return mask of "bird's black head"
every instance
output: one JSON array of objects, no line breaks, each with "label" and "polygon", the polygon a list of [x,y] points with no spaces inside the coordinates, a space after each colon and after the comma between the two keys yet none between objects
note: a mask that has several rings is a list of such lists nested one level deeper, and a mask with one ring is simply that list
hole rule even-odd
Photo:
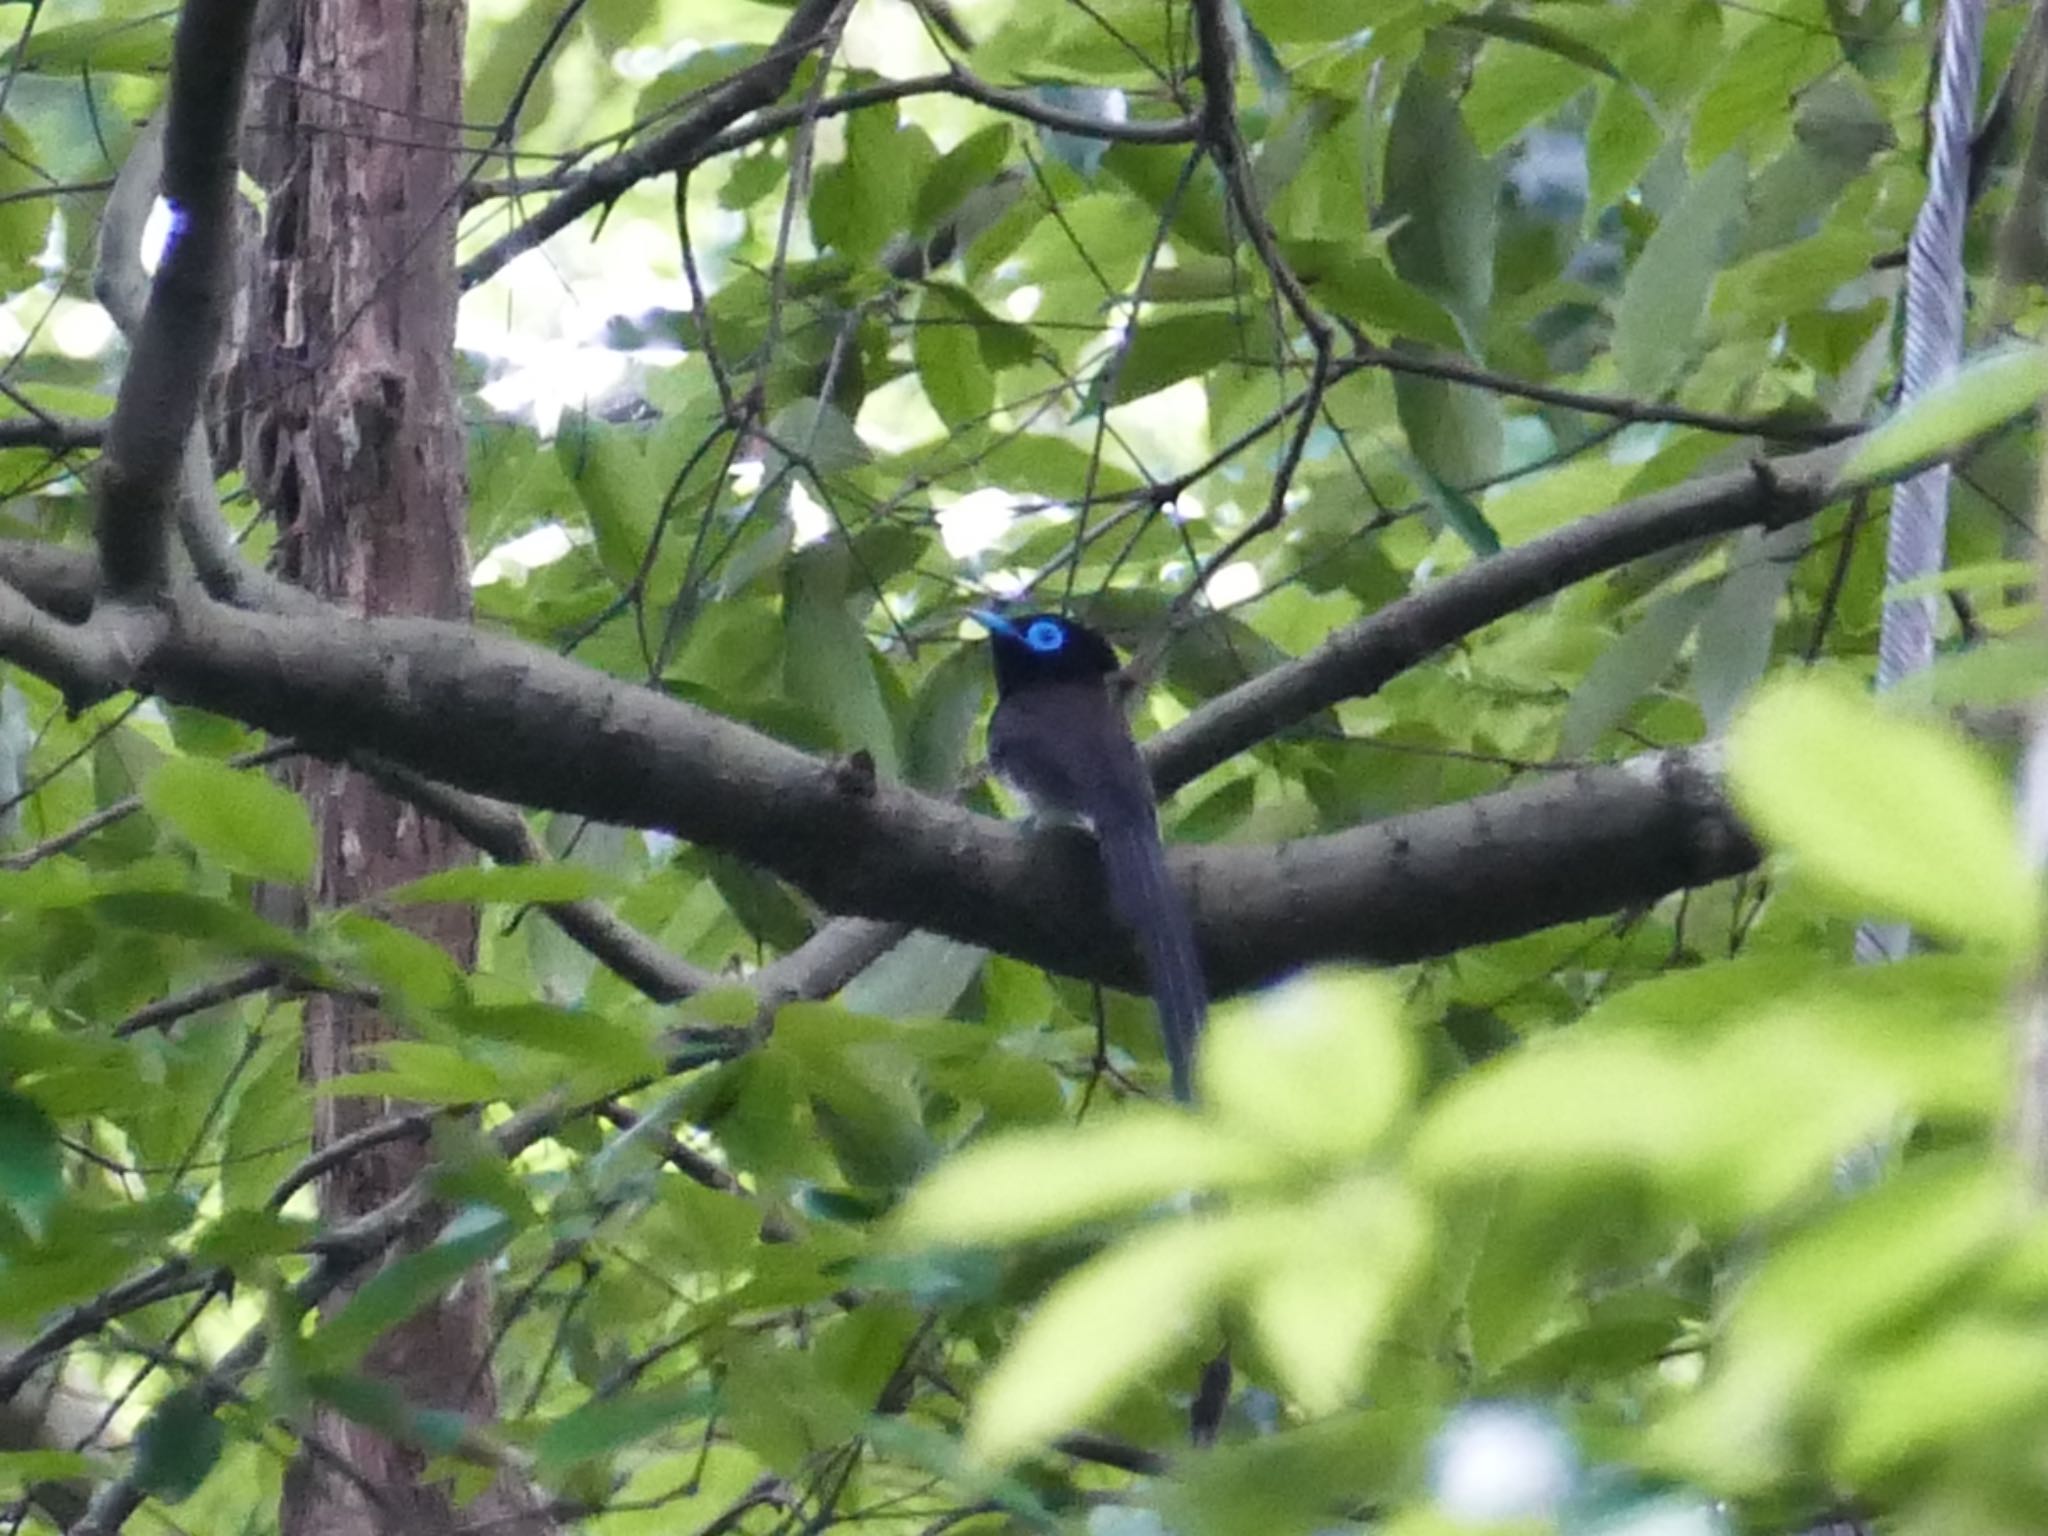
[{"label": "bird's black head", "polygon": [[1119,663],[1115,651],[1102,636],[1075,621],[1049,613],[1006,615],[978,608],[973,616],[990,632],[999,692],[1006,694],[1031,685],[1099,679],[1118,670]]}]

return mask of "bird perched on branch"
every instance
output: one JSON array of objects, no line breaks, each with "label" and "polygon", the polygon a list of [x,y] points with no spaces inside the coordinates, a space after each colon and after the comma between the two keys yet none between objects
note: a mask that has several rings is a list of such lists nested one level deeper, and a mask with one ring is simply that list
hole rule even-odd
[{"label": "bird perched on branch", "polygon": [[1191,1101],[1193,1051],[1207,1008],[1206,985],[1188,907],[1167,871],[1151,780],[1131,734],[1117,689],[1118,657],[1104,637],[1072,620],[1045,612],[1012,616],[977,609],[973,616],[990,632],[999,700],[990,726],[990,762],[997,773],[1041,812],[1077,817],[1091,826],[1099,846],[1113,910],[1132,931],[1146,964],[1160,1018],[1175,1099]]}]

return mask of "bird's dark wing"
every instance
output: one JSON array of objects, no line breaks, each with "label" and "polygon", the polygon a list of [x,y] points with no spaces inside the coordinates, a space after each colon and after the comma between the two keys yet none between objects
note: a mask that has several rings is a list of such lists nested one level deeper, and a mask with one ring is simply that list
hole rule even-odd
[{"label": "bird's dark wing", "polygon": [[1206,987],[1190,913],[1167,868],[1149,776],[1109,687],[1093,680],[1032,686],[1003,698],[991,723],[990,756],[997,770],[1040,809],[1084,817],[1095,829],[1113,909],[1132,930],[1145,959],[1160,1016],[1176,1099],[1190,1099],[1193,1050],[1207,1007]]}]

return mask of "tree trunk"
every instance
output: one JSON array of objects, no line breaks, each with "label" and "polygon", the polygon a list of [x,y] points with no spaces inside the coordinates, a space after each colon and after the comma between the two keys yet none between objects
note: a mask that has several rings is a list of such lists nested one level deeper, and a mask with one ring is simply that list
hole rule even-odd
[{"label": "tree trunk", "polygon": [[[284,568],[314,592],[366,613],[464,617],[469,608],[464,449],[452,379],[457,282],[453,265],[464,6],[460,0],[301,0],[273,5],[252,69],[250,169],[269,197],[247,309],[239,434],[252,485],[278,523]],[[321,1408],[308,1429],[341,1459],[301,1456],[288,1479],[280,1526],[290,1536],[450,1530],[459,1522],[496,1521],[509,1533],[546,1528],[524,1488],[498,1487],[458,1512],[447,1486],[424,1480],[429,1453]],[[454,834],[351,770],[313,764],[299,779],[321,833],[315,899],[344,905],[462,859]],[[382,1341],[363,1368],[398,1387],[411,1406],[493,1414],[489,1288],[479,1273]],[[303,1073],[313,1085],[372,1064],[363,1053],[393,1032],[382,1014],[347,1000],[318,997],[306,1009]],[[416,1178],[430,1154],[419,1143],[393,1142],[355,1156],[329,1174],[319,1190],[324,1220],[344,1221],[384,1202]],[[468,967],[478,935],[473,910],[411,908],[397,918]],[[321,1146],[404,1106],[361,1097],[316,1099],[314,1139]]]}]

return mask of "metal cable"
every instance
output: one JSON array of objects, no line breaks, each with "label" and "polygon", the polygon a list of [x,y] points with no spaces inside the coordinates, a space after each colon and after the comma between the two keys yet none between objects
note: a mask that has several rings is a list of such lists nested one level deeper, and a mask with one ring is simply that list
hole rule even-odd
[{"label": "metal cable", "polygon": [[[1981,64],[1985,0],[1948,0],[1941,15],[1937,85],[1931,105],[1926,197],[1919,210],[1909,243],[1900,403],[1916,399],[1955,370],[1961,357],[1965,287],[1961,251],[1968,208],[1969,161]],[[1950,470],[1945,462],[1928,468],[1894,487],[1886,551],[1886,579],[1889,590],[1934,574],[1943,568]],[[1931,594],[1885,601],[1881,619],[1876,687],[1882,693],[1931,665],[1938,599]],[[1857,933],[1858,958],[1878,959],[1905,954],[1909,936],[1903,925],[1864,924]]]}]

